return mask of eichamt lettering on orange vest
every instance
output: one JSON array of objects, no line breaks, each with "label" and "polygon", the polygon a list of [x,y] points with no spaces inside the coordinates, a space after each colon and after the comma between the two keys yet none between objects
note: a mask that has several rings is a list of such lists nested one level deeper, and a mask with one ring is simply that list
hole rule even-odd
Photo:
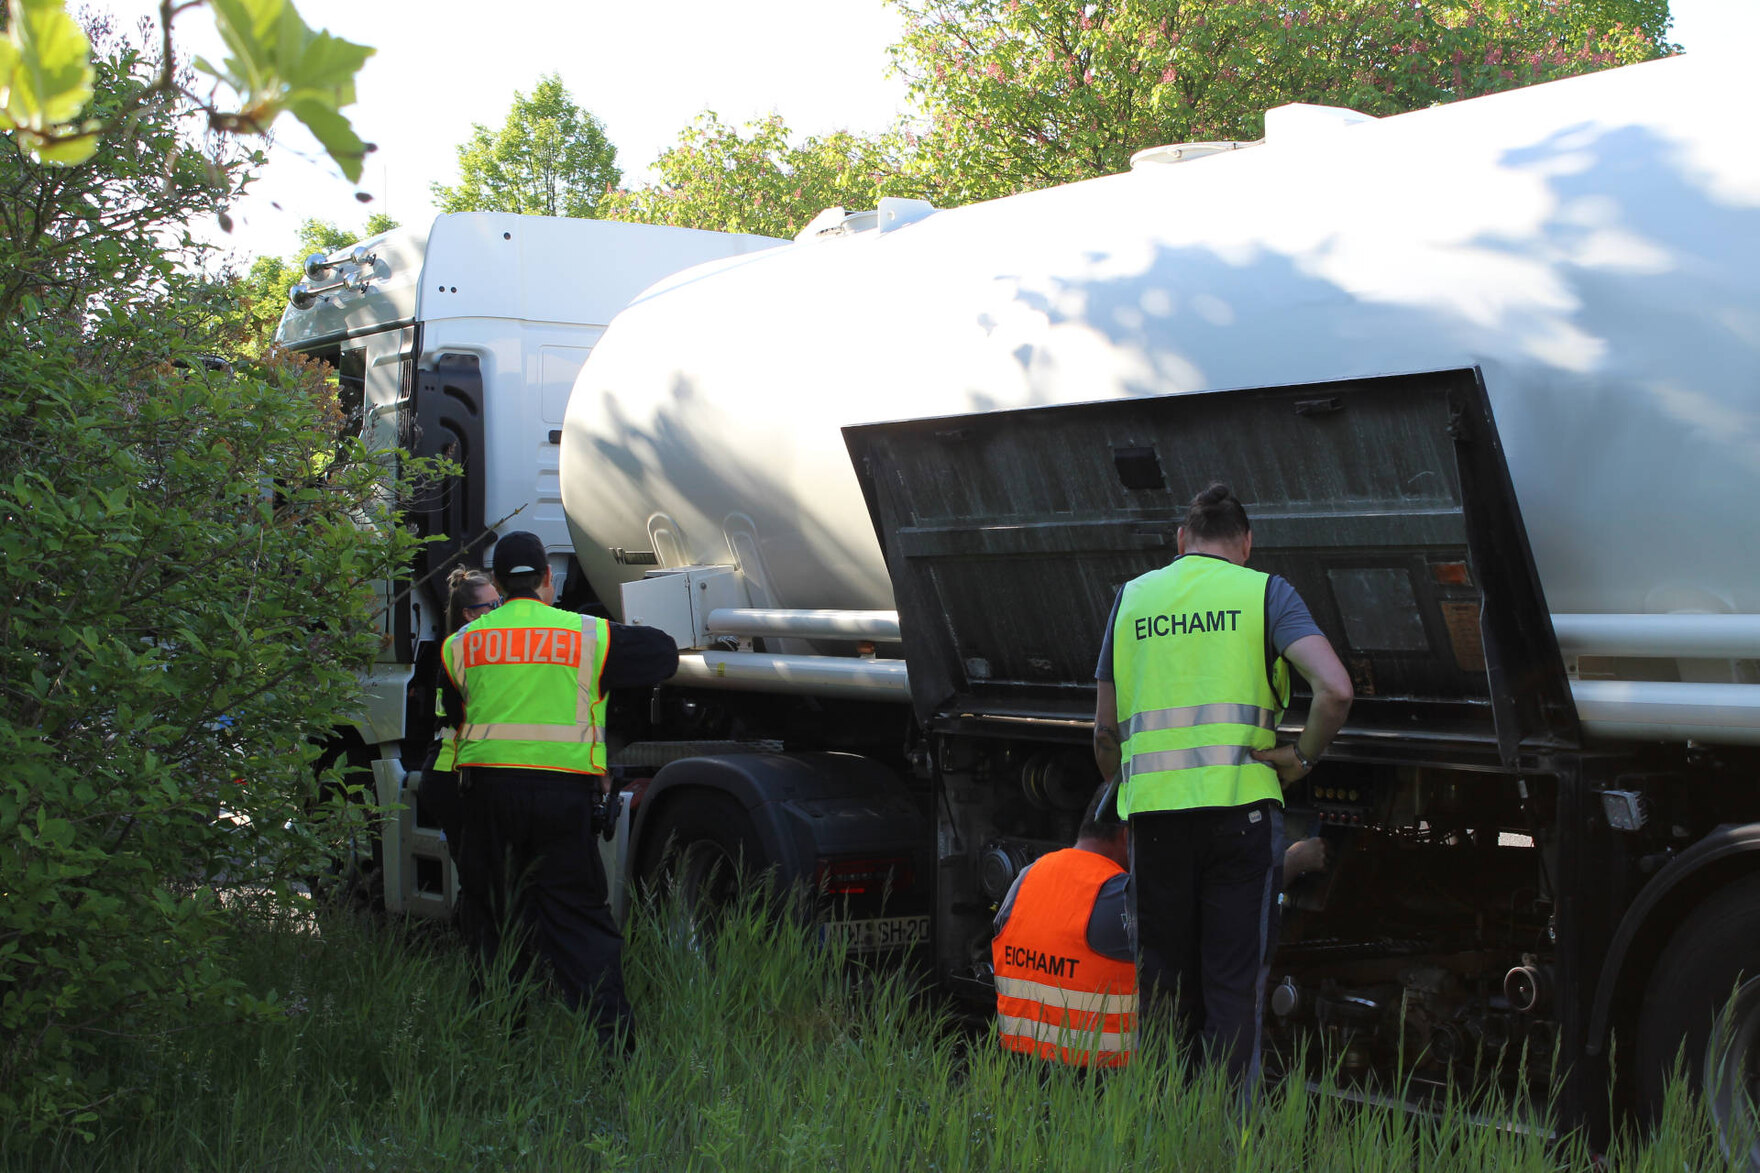
[{"label": "eichamt lettering on orange vest", "polygon": [[1236,632],[1241,611],[1237,609],[1210,611],[1191,611],[1189,615],[1163,614],[1135,618],[1134,623],[1135,638],[1140,641],[1153,637],[1218,632]]},{"label": "eichamt lettering on orange vest", "polygon": [[1034,970],[1061,977],[1074,977],[1080,959],[1046,953],[1019,946],[1011,946],[1004,948],[1004,960],[1006,964]]},{"label": "eichamt lettering on orange vest", "polygon": [[580,632],[559,628],[491,628],[484,630],[468,630],[460,634],[465,669],[486,665],[525,664],[553,664],[579,668],[582,656],[582,636]]}]

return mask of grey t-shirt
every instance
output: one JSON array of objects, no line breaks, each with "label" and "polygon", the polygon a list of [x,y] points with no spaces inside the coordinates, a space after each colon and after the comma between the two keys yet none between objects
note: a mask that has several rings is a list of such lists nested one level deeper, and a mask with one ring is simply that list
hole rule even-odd
[{"label": "grey t-shirt", "polygon": [[[1321,634],[1306,605],[1291,585],[1279,575],[1271,575],[1267,584],[1266,603],[1268,636],[1277,654],[1282,655],[1291,643],[1306,636]],[[1115,599],[1104,631],[1103,642],[1095,672],[1096,681],[1110,682],[1114,680],[1113,655],[1113,635],[1122,594],[1122,587]],[[1180,557],[1212,557],[1212,555],[1188,554]]]}]

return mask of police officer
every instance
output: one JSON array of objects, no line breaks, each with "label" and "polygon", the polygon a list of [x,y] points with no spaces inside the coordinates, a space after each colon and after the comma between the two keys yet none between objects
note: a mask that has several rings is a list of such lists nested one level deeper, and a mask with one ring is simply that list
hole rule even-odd
[{"label": "police officer", "polygon": [[[1265,977],[1274,942],[1282,858],[1282,787],[1305,776],[1341,727],[1353,699],[1349,676],[1295,591],[1283,579],[1246,568],[1253,536],[1244,508],[1225,485],[1214,484],[1196,496],[1178,533],[1178,557],[1169,565],[1131,580],[1119,592],[1097,667],[1096,760],[1105,776],[1122,767],[1119,813],[1129,816],[1141,986],[1151,1008],[1178,991],[1178,1018],[1238,1083],[1256,1083]],[[1314,694],[1305,727],[1292,744],[1275,745],[1275,727],[1288,700],[1291,663],[1309,683]]]},{"label": "police officer", "polygon": [[1044,855],[1019,873],[993,923],[992,959],[997,998],[998,1039],[1002,1048],[1073,1066],[1117,1067],[1129,1061],[1137,1013],[1137,981],[1127,917],[1127,829],[1104,786],[1090,803],[1073,847]]},{"label": "police officer", "polygon": [[601,1036],[610,1046],[631,1046],[632,1015],[623,987],[620,936],[608,906],[606,880],[595,837],[595,816],[604,817],[610,787],[605,734],[608,689],[659,683],[677,670],[674,640],[658,629],[626,626],[554,608],[554,585],[542,542],[534,533],[518,531],[504,535],[493,548],[492,573],[506,602],[457,631],[443,644],[443,705],[457,729],[456,762],[463,776],[464,806],[460,857],[461,923],[487,967],[505,944],[519,948],[509,970],[522,977],[533,953],[545,961],[567,1006],[590,1009]]}]

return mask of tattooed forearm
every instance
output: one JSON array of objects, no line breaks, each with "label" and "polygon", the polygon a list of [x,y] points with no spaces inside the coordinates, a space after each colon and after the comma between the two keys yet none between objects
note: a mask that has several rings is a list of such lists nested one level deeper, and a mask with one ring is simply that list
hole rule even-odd
[{"label": "tattooed forearm", "polygon": [[1101,774],[1105,778],[1111,778],[1119,769],[1121,754],[1119,732],[1116,726],[1096,722],[1093,740],[1095,760]]}]

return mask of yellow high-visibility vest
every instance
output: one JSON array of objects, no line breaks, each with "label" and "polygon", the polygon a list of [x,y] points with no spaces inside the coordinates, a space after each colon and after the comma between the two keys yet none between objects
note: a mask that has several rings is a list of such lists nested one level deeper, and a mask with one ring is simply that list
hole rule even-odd
[{"label": "yellow high-visibility vest", "polygon": [[1250,751],[1274,746],[1276,725],[1290,697],[1288,667],[1280,656],[1267,664],[1266,593],[1269,576],[1212,556],[1188,555],[1125,584],[1113,632],[1113,659],[1124,781],[1119,800],[1120,814],[1240,806],[1283,796],[1275,770],[1252,759]]},{"label": "yellow high-visibility vest", "polygon": [[447,639],[442,648],[446,671],[464,699],[464,719],[456,734],[456,767],[505,766],[603,775],[607,767],[604,724],[607,702],[598,685],[609,641],[609,623],[547,606],[532,598],[515,598],[471,623]]},{"label": "yellow high-visibility vest", "polygon": [[441,746],[437,754],[433,770],[437,772],[452,772],[455,768],[456,738],[456,730],[448,726],[440,692],[437,690],[435,698],[435,716],[441,728]]}]

